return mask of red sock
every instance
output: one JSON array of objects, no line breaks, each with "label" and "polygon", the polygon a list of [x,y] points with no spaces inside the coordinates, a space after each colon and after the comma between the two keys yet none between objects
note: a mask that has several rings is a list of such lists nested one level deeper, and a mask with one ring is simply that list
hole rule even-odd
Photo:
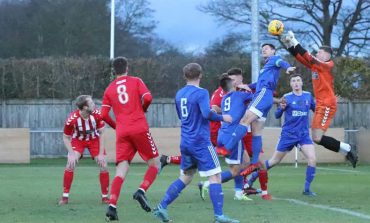
[{"label": "red sock", "polygon": [[171,164],[175,164],[179,165],[181,162],[181,156],[170,156],[170,162]]},{"label": "red sock", "polygon": [[64,173],[63,186],[63,193],[69,193],[72,183],[74,174],[73,170],[69,169],[65,169]]},{"label": "red sock", "polygon": [[154,181],[156,178],[158,172],[158,168],[154,166],[149,166],[145,174],[144,179],[139,188],[143,189],[146,192],[151,185]]},{"label": "red sock", "polygon": [[259,181],[261,186],[261,190],[263,191],[267,191],[268,176],[267,171],[268,170],[260,170],[259,173]]},{"label": "red sock", "polygon": [[118,176],[116,176],[113,180],[112,182],[111,189],[110,199],[109,204],[116,206],[120,193],[121,187],[124,181],[125,180]]},{"label": "red sock", "polygon": [[108,194],[109,184],[109,172],[107,171],[103,172],[100,172],[100,182],[102,195],[106,195]]}]

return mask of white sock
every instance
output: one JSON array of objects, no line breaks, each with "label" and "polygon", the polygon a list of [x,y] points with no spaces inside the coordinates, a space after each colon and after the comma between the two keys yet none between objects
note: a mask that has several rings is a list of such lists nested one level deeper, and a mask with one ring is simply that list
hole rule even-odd
[{"label": "white sock", "polygon": [[343,155],[347,155],[347,153],[351,150],[351,146],[349,144],[342,142],[340,142],[340,148],[339,152],[343,154]]},{"label": "white sock", "polygon": [[267,195],[269,193],[266,191],[262,191],[261,195]]},{"label": "white sock", "polygon": [[204,187],[208,188],[210,184],[209,181],[204,181],[203,186]]},{"label": "white sock", "polygon": [[245,183],[244,186],[245,189],[250,187],[251,186],[247,183]]},{"label": "white sock", "polygon": [[69,193],[63,193],[63,195],[61,196],[68,198],[69,197]]}]

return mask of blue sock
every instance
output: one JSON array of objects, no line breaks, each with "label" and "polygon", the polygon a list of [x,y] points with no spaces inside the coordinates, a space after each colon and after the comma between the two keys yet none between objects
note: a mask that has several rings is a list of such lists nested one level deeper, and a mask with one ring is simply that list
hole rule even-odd
[{"label": "blue sock", "polygon": [[221,184],[217,184],[210,184],[209,187],[209,192],[210,198],[212,202],[215,216],[219,216],[223,215],[223,200],[224,196],[222,190]]},{"label": "blue sock", "polygon": [[230,150],[235,147],[240,140],[244,137],[248,130],[246,126],[239,124],[238,125],[235,129],[233,133],[231,139],[223,146],[227,149]]},{"label": "blue sock", "polygon": [[306,191],[310,191],[310,187],[311,183],[313,180],[315,176],[316,168],[311,166],[307,166],[306,171],[306,177],[304,190]]},{"label": "blue sock", "polygon": [[252,187],[254,182],[255,182],[259,175],[258,171],[254,171],[250,176],[251,177],[247,180],[249,181],[247,182],[250,187]]},{"label": "blue sock", "polygon": [[268,161],[269,160],[265,160],[265,165],[267,170],[270,170],[268,169],[272,168],[272,165],[271,167]]},{"label": "blue sock", "polygon": [[232,175],[233,174],[229,171],[223,171],[221,174],[221,182],[223,183],[227,182],[233,178]]},{"label": "blue sock", "polygon": [[170,204],[178,197],[180,193],[186,186],[180,179],[177,179],[169,186],[161,202],[160,201],[160,206],[165,209],[167,209],[167,206]]},{"label": "blue sock", "polygon": [[235,187],[235,191],[241,191],[243,189],[243,185],[244,177],[240,175],[236,176],[234,179]]},{"label": "blue sock", "polygon": [[251,163],[254,164],[256,164],[258,161],[260,153],[262,149],[262,137],[260,136],[253,136],[252,141],[252,150],[253,156],[252,154],[252,159]]}]

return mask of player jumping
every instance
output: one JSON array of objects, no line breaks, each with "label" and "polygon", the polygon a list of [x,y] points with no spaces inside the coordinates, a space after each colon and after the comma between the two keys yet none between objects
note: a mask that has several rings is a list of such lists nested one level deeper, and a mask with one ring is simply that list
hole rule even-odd
[{"label": "player jumping", "polygon": [[315,57],[310,54],[307,50],[302,47],[295,37],[293,32],[289,31],[287,35],[282,37],[282,40],[287,47],[289,52],[300,62],[312,71],[312,75],[313,89],[316,100],[316,107],[311,127],[312,129],[312,135],[314,142],[334,152],[339,152],[346,156],[346,157],[355,169],[358,159],[358,157],[354,147],[353,149],[349,144],[339,141],[332,137],[324,135],[335,115],[337,106],[337,102],[334,90],[334,78],[332,74],[332,70],[334,66],[334,62],[331,59],[333,51],[331,47],[327,46],[321,46]]}]

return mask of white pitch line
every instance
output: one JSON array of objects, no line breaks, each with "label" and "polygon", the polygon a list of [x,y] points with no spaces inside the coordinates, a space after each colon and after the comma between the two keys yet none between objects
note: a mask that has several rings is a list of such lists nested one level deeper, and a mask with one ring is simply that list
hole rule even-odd
[{"label": "white pitch line", "polygon": [[281,200],[290,202],[296,204],[308,206],[321,209],[328,210],[341,213],[347,215],[349,215],[364,219],[369,220],[370,220],[370,215],[368,215],[353,211],[346,209],[339,208],[327,206],[326,205],[312,204],[302,201],[294,199],[279,198],[273,197],[274,200]]},{"label": "white pitch line", "polygon": [[356,173],[365,173],[360,171],[354,170],[338,169],[331,168],[317,167],[317,169],[322,170],[337,171],[341,172]]}]

